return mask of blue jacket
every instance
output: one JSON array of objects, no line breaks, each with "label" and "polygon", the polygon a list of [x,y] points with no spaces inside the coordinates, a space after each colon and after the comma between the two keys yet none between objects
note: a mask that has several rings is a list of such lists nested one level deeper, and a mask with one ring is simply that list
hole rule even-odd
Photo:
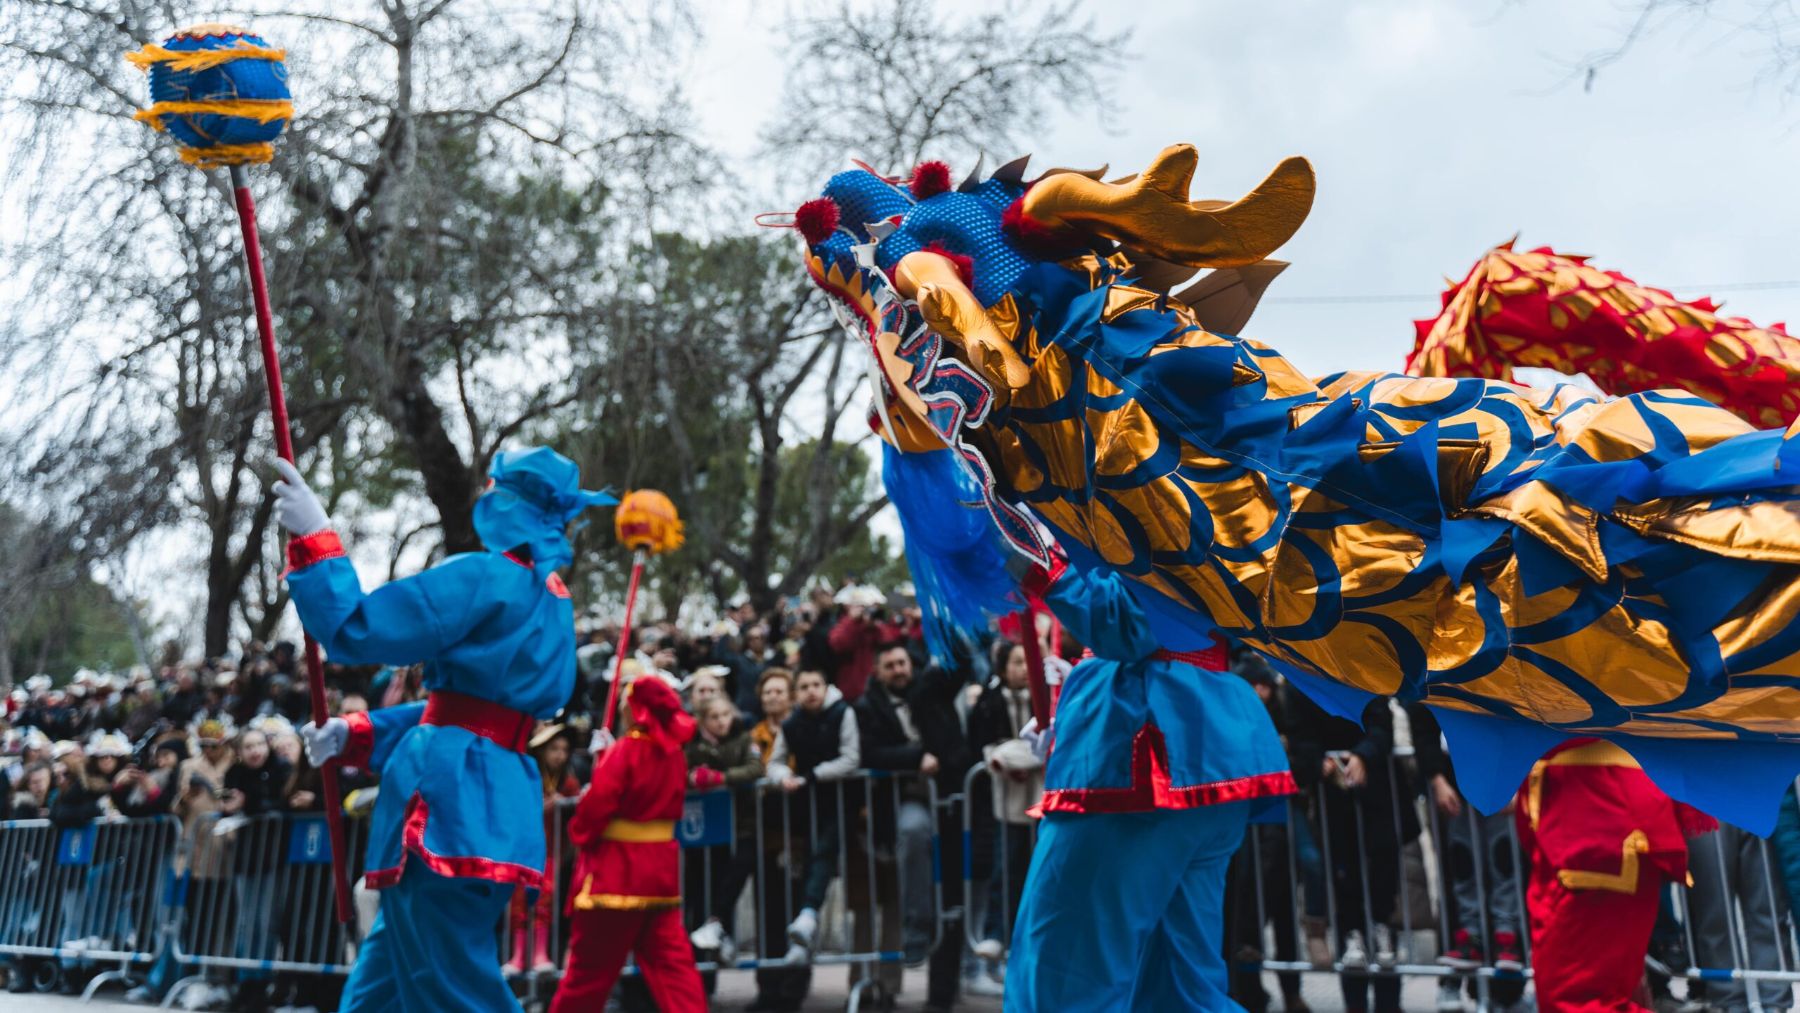
[{"label": "blue jacket", "polygon": [[1274,798],[1296,790],[1282,745],[1265,708],[1249,683],[1225,670],[1224,650],[1217,651],[1217,671],[1157,654],[1159,646],[1147,618],[1120,578],[1111,574],[1070,570],[1051,586],[1044,599],[1058,618],[1095,656],[1078,664],[1067,678],[1056,707],[1054,747],[1046,769],[1045,812],[1140,812]]},{"label": "blue jacket", "polygon": [[[333,660],[345,664],[424,664],[423,686],[472,696],[541,720],[555,714],[570,699],[575,677],[573,607],[563,583],[499,553],[481,552],[454,556],[435,567],[365,593],[335,534],[324,532],[293,542],[288,584],[303,624]],[[546,857],[539,773],[534,759],[461,727],[419,724],[426,704],[415,703],[352,716],[351,742],[343,762],[367,766],[381,774],[381,790],[371,824],[367,861],[369,886],[380,888],[397,882],[408,854],[442,875],[475,877],[539,888]]]}]

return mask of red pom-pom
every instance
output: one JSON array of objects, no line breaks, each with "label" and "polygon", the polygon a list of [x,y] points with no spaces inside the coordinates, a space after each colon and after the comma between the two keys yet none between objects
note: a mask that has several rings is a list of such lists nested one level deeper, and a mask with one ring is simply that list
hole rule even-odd
[{"label": "red pom-pom", "polygon": [[836,229],[840,220],[840,210],[831,198],[821,197],[806,202],[797,209],[794,216],[794,224],[809,245],[817,245],[829,237]]},{"label": "red pom-pom", "polygon": [[924,248],[925,252],[937,254],[949,260],[954,266],[960,278],[966,286],[973,288],[973,262],[970,256],[954,252],[938,241],[933,241]]},{"label": "red pom-pom", "polygon": [[910,188],[914,197],[921,200],[946,192],[951,188],[951,179],[950,168],[944,161],[928,160],[918,164],[913,171],[910,184]]}]

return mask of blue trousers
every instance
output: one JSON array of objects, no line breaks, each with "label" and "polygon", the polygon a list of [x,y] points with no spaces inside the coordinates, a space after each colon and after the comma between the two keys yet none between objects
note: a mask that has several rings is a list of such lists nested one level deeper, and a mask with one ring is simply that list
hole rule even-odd
[{"label": "blue trousers", "polygon": [[501,973],[498,949],[498,927],[512,895],[512,888],[481,879],[443,877],[429,870],[422,861],[409,860],[400,882],[382,892],[378,914],[343,991],[341,1013],[518,1013],[522,1008]]},{"label": "blue trousers", "polygon": [[1241,1011],[1228,996],[1228,974],[1222,951],[1225,880],[1230,859],[1242,841],[1248,821],[1248,802],[1193,809],[1122,814],[1049,814],[1044,818],[1014,930],[1005,999],[1007,1013],[1145,1010]]}]

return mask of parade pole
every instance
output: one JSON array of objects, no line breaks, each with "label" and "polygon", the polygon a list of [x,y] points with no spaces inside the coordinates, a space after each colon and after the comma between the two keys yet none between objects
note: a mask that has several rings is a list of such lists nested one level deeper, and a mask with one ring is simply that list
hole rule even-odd
[{"label": "parade pole", "polygon": [[[291,432],[274,335],[273,322],[262,258],[254,203],[244,165],[238,164],[228,167],[243,239],[278,456],[291,464],[295,461]],[[354,917],[346,864],[346,839],[337,768],[327,763],[318,769],[321,780],[321,795],[330,838],[335,904],[338,921],[348,924]],[[326,697],[321,653],[317,641],[308,632],[304,638],[304,649],[314,724],[323,726],[330,716]]]},{"label": "parade pole", "polygon": [[619,541],[633,551],[633,564],[628,589],[623,622],[613,664],[613,674],[600,727],[610,729],[613,724],[622,687],[623,665],[629,651],[633,616],[643,571],[649,556],[674,551],[684,543],[683,528],[674,504],[662,493],[648,488],[630,491],[620,500],[615,513],[615,531]]},{"label": "parade pole", "polygon": [[[208,23],[182,29],[158,43],[149,43],[124,58],[148,75],[151,107],[138,111],[133,118],[173,138],[183,161],[202,170],[228,166],[243,239],[278,454],[284,461],[295,462],[253,200],[245,164],[269,162],[274,156],[273,144],[294,116],[284,52],[246,29]],[[320,767],[322,797],[329,830],[337,917],[346,924],[353,918],[346,862],[345,836],[336,768]],[[328,719],[321,655],[315,639],[305,636],[305,652],[314,721],[322,726]]]},{"label": "parade pole", "polygon": [[1052,714],[1051,696],[1045,672],[1044,660],[1037,630],[1038,605],[1034,598],[1026,594],[1025,609],[1020,613],[1021,631],[1021,644],[1026,656],[1032,712],[1041,732],[1050,728]]},{"label": "parade pole", "polygon": [[623,621],[613,665],[613,672],[605,709],[603,713],[602,727],[610,729],[616,709],[622,682],[622,667],[629,650],[633,615],[642,573],[648,556],[648,549],[638,547],[634,553],[634,561],[630,579]]}]

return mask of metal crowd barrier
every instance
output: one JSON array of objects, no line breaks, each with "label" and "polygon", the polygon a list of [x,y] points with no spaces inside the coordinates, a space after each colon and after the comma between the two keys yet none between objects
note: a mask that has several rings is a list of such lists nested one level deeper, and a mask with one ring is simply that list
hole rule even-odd
[{"label": "metal crowd barrier", "polygon": [[1042,798],[1042,785],[995,776],[996,772],[984,763],[973,765],[964,778],[962,796],[965,801],[961,824],[963,893],[968,916],[963,919],[965,945],[979,955],[1004,951],[1009,947],[1031,855],[1037,844],[1038,819],[1028,818],[1022,823],[1009,820],[1009,815],[1035,806]]},{"label": "metal crowd barrier", "polygon": [[[950,939],[978,954],[1005,950],[1036,835],[1036,821],[1008,821],[1038,790],[977,765],[966,772],[960,793],[940,799],[931,778],[870,772],[788,793],[771,783],[690,794],[676,834],[683,850],[684,924],[689,931],[718,915],[737,945],[735,954],[702,953],[703,974],[748,969],[804,990],[815,968],[843,964],[851,977],[850,1008],[894,994],[902,965]],[[1371,984],[1421,981],[1453,986],[1484,1010],[1516,1002],[1532,974],[1524,903],[1527,868],[1510,816],[1443,815],[1413,781],[1403,750],[1362,790],[1316,788],[1287,802],[1277,823],[1252,826],[1229,874],[1225,939],[1236,988],[1297,987],[1302,975],[1338,975]],[[43,820],[0,822],[0,951],[19,968],[101,968],[87,992],[162,957],[199,971],[170,988],[168,1002],[203,976],[346,975],[360,931],[335,922],[324,821],[314,813],[201,819],[185,837],[175,819],[111,820],[66,830]],[[1725,1005],[1733,988],[1748,992],[1746,1009],[1787,1009],[1800,974],[1800,940],[1772,844],[1728,827],[1690,842],[1694,884],[1671,886],[1648,964],[1654,978],[1685,981],[1687,996]],[[565,968],[573,854],[566,832],[573,799],[547,810],[550,888],[538,905],[517,904],[496,929],[500,958],[529,1001],[547,996]],[[817,942],[808,952],[792,945],[787,928],[810,898],[821,912]],[[1481,961],[1454,968],[1438,961],[1461,927],[1483,945]],[[1501,966],[1491,945],[1498,930],[1515,931],[1520,967]],[[367,823],[349,821],[353,876],[359,874]],[[955,871],[960,902],[948,898],[943,867],[948,852]],[[1360,958],[1347,949],[1353,931],[1361,940]]]},{"label": "metal crowd barrier", "polygon": [[[1505,1008],[1519,1001],[1532,974],[1527,897],[1528,864],[1510,811],[1484,817],[1463,801],[1459,815],[1447,816],[1432,803],[1429,787],[1411,774],[1410,750],[1400,749],[1386,759],[1387,780],[1354,792],[1317,787],[1291,801],[1281,822],[1251,827],[1227,887],[1239,910],[1227,916],[1228,957],[1236,974],[1273,973],[1285,992],[1301,973],[1329,972],[1368,981],[1426,979],[1469,999],[1477,1010]],[[1669,982],[1685,980],[1686,1000],[1701,999],[1717,1008],[1789,1009],[1800,977],[1800,939],[1778,875],[1779,860],[1770,842],[1728,826],[1688,841],[1693,884],[1669,884],[1645,965],[1653,987],[1670,996]],[[1480,947],[1480,960],[1451,967],[1438,959],[1453,946],[1459,927]],[[1495,933],[1513,932],[1518,965],[1506,966],[1496,959]],[[1353,930],[1360,935],[1364,958],[1346,961],[1346,939]],[[1416,839],[1404,832],[1408,815],[1420,825]],[[1399,793],[1392,806],[1378,796],[1388,789]]]},{"label": "metal crowd barrier", "polygon": [[[169,897],[170,919],[166,937],[175,962],[194,971],[170,985],[162,1004],[172,1007],[185,989],[201,984],[215,971],[243,980],[281,974],[346,975],[353,962],[357,928],[339,923],[335,917],[329,838],[323,813],[277,813],[248,817],[211,814],[198,818],[182,842],[177,871]],[[345,821],[352,882],[360,877],[367,832],[366,820]]]},{"label": "metal crowd barrier", "polygon": [[[792,793],[771,782],[688,794],[676,834],[683,853],[681,876],[685,929],[692,931],[717,914],[735,946],[729,962],[716,952],[698,953],[698,967],[709,982],[719,971],[744,970],[789,975],[802,990],[815,967],[846,965],[850,979],[850,1009],[896,991],[906,954],[906,902],[913,899],[914,931],[929,932],[923,949],[934,950],[944,935],[938,810],[941,804],[931,779],[917,774],[866,770],[843,780],[813,782]],[[502,962],[511,977],[521,980],[528,1000],[546,997],[567,965],[567,897],[581,885],[571,881],[575,850],[566,833],[576,800],[564,799],[547,813],[549,891],[533,906],[516,897],[501,939]],[[816,944],[806,953],[795,952],[787,929],[803,908],[808,878],[824,883]]]},{"label": "metal crowd barrier", "polygon": [[[122,979],[129,965],[155,957],[159,908],[179,828],[171,817],[143,820],[105,820],[74,828],[61,828],[44,819],[0,822],[0,951],[14,959],[15,968],[25,963],[18,958],[40,958],[71,967],[118,963],[118,969],[102,972],[88,986],[88,996],[106,981]],[[41,970],[54,974],[54,967],[40,961]]]}]

